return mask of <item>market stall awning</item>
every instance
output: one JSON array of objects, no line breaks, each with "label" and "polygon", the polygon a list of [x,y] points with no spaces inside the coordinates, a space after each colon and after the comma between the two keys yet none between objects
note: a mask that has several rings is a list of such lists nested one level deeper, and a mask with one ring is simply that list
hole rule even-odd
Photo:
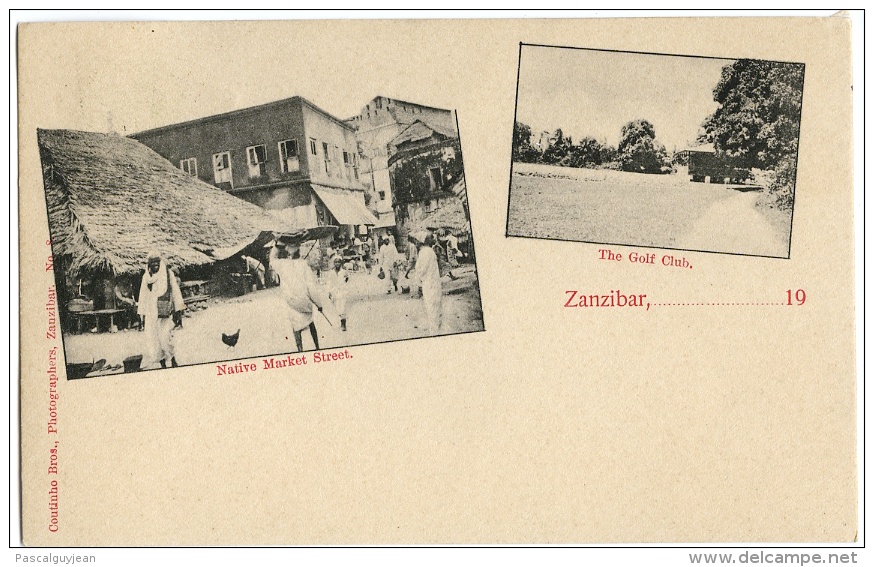
[{"label": "market stall awning", "polygon": [[256,238],[249,242],[242,242],[236,245],[227,247],[205,248],[194,247],[198,250],[214,260],[221,261],[243,252],[251,254],[264,247],[265,244],[273,239],[273,231],[262,231]]},{"label": "market stall awning", "polygon": [[349,191],[314,184],[310,184],[313,190],[340,224],[347,225],[368,225],[373,226],[379,223],[375,216]]},{"label": "market stall awning", "polygon": [[377,223],[373,228],[384,228],[393,227],[397,225],[396,220],[394,212],[389,212],[391,213],[382,214],[377,221]]},{"label": "market stall awning", "polygon": [[466,212],[460,199],[455,197],[450,197],[445,199],[441,200],[439,208],[434,212],[414,223],[413,224],[413,230],[432,229],[450,229],[457,233],[469,233],[470,229]]}]

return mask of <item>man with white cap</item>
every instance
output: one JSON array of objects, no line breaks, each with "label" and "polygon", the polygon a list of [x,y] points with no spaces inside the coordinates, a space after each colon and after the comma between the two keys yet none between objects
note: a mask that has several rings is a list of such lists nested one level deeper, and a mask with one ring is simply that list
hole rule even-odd
[{"label": "man with white cap", "polygon": [[147,351],[152,361],[158,360],[162,368],[166,368],[168,359],[172,367],[178,366],[175,356],[175,348],[173,342],[174,315],[183,311],[185,306],[176,278],[172,276],[164,259],[156,252],[151,252],[148,257],[147,266],[142,278],[137,311],[145,320],[144,330],[147,342]]}]

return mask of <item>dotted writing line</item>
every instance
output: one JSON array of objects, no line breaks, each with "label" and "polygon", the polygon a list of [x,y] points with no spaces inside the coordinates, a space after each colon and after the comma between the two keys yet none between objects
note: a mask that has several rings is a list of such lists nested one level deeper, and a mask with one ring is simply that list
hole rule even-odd
[{"label": "dotted writing line", "polygon": [[650,303],[654,306],[783,306],[788,305],[783,303],[767,303],[745,302],[747,303],[739,302],[702,302],[698,303]]}]

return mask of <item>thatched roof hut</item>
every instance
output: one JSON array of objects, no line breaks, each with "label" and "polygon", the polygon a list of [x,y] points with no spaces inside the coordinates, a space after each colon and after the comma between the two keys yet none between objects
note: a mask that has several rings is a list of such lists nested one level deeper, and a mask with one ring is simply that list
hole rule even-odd
[{"label": "thatched roof hut", "polygon": [[69,255],[68,276],[87,271],[111,272],[117,274],[142,271],[150,251],[158,251],[172,265],[179,268],[209,264],[231,250],[242,248],[257,239],[263,231],[280,229],[276,222],[259,207],[229,194],[179,170],[152,150],[136,141],[119,135],[63,130],[38,130],[38,134],[53,251],[58,256]]}]

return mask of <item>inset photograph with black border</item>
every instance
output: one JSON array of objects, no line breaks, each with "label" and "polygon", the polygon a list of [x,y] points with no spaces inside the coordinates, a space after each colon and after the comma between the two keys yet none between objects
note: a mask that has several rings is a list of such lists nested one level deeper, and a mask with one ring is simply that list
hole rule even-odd
[{"label": "inset photograph with black border", "polygon": [[801,118],[804,64],[750,59],[736,59],[521,44],[520,49],[506,235],[510,236],[782,258],[789,258]]},{"label": "inset photograph with black border", "polygon": [[[69,379],[262,357],[277,367],[302,363],[302,352],[484,330],[457,119],[453,110],[388,97],[362,98],[357,114],[342,119],[300,95],[280,100],[124,134],[114,129],[126,112],[115,108],[104,132],[42,128],[37,132],[51,237],[55,286],[47,308],[58,313]],[[239,372],[240,364],[217,364],[218,374]],[[333,350],[334,359],[349,354]]]}]

